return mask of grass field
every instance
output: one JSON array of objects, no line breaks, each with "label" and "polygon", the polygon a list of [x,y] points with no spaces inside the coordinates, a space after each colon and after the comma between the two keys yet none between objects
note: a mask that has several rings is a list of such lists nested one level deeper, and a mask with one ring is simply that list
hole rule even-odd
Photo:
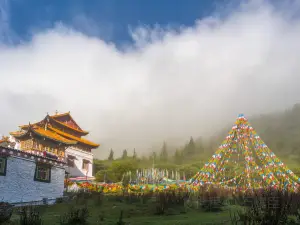
[{"label": "grass field", "polygon": [[[87,204],[88,212],[88,224],[114,225],[119,224],[142,225],[146,224],[161,225],[188,225],[211,224],[231,224],[229,223],[221,223],[221,222],[230,220],[228,209],[225,207],[221,212],[204,212],[203,210],[189,207],[173,207],[166,210],[165,215],[156,215],[156,204],[152,201],[145,203],[127,203],[118,201],[104,197],[104,198],[100,206],[95,200],[91,199],[84,202],[77,202],[61,203],[53,205],[36,207],[42,219],[43,225],[49,225],[62,224],[60,221],[64,214],[70,211],[71,206],[79,208]],[[18,224],[19,218],[20,216],[15,212],[10,220],[13,222],[8,224]],[[123,223],[118,223],[121,211],[123,211]]]},{"label": "grass field", "polygon": [[33,206],[20,207],[15,209],[11,219],[6,225],[103,225],[144,225],[148,224],[159,225],[189,225],[244,224],[263,224],[267,225],[276,224],[286,224],[290,225],[300,224],[300,210],[299,206],[300,198],[300,193],[292,193],[281,190],[270,189],[258,190],[252,193],[248,193],[231,194],[221,189],[212,190],[208,191],[191,194],[188,192],[177,192],[173,191],[143,194],[145,193],[119,193],[119,195],[105,195],[100,192],[92,192],[68,193],[69,196],[65,199],[61,198],[57,199],[57,203],[53,205]]}]

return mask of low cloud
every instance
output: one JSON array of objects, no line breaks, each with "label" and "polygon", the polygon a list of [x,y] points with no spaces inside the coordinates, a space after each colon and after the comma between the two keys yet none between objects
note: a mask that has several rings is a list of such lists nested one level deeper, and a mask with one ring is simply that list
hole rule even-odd
[{"label": "low cloud", "polygon": [[296,4],[278,10],[267,4],[256,4],[240,6],[225,17],[214,16],[197,21],[195,27],[184,27],[176,30],[159,28],[151,29],[142,27],[133,31],[134,46],[128,46],[125,51],[120,51],[113,45],[96,38],[89,37],[62,25],[50,30],[36,33],[30,43],[12,47],[3,46],[0,51],[1,91],[1,112],[2,124],[0,131],[3,135],[16,129],[18,125],[41,119],[45,116],[46,112],[53,113],[57,110],[62,112],[69,111],[83,128],[90,131],[90,138],[103,144],[97,152],[97,156],[107,156],[110,146],[120,153],[125,148],[134,148],[146,152],[152,146],[165,140],[176,140],[180,142],[192,136],[207,136],[234,119],[241,111],[248,116],[286,108],[300,101],[299,77],[300,65],[298,61],[300,57],[300,20],[292,14],[300,7]]}]

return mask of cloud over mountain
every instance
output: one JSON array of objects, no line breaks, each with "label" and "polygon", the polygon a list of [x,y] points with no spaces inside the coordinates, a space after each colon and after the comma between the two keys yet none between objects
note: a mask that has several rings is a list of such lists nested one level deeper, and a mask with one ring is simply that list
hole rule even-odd
[{"label": "cloud over mountain", "polygon": [[91,138],[104,144],[99,151],[101,155],[107,155],[110,147],[120,151],[124,148],[137,148],[145,150],[154,144],[170,138],[183,140],[193,136],[205,135],[232,120],[241,112],[250,115],[286,108],[300,100],[299,78],[300,66],[298,61],[300,57],[300,19],[294,14],[300,7],[296,3],[287,7],[275,8],[269,4],[255,3],[240,6],[225,17],[214,16],[197,21],[195,27],[184,27],[178,30],[157,28],[158,29],[138,28],[132,34],[136,44],[121,51],[113,45],[96,38],[91,38],[62,25],[50,30],[36,33],[31,42],[21,45],[10,47],[3,45],[0,50],[0,62],[1,80],[0,84],[1,122],[0,133],[5,134],[15,129],[18,125],[42,119],[46,112],[52,113],[56,110],[71,112],[83,128],[91,132]]}]

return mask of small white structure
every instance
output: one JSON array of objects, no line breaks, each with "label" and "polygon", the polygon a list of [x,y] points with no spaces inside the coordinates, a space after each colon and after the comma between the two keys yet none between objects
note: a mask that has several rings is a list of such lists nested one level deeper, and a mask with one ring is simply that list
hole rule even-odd
[{"label": "small white structure", "polygon": [[41,201],[46,198],[50,200],[63,196],[65,172],[65,166],[64,162],[49,158],[14,149],[0,147],[0,201],[3,201],[11,203],[24,203],[37,201]]},{"label": "small white structure", "polygon": [[77,148],[72,147],[68,147],[65,152],[68,165],[68,167],[66,170],[69,174],[70,177],[93,177],[93,153],[81,150]]}]

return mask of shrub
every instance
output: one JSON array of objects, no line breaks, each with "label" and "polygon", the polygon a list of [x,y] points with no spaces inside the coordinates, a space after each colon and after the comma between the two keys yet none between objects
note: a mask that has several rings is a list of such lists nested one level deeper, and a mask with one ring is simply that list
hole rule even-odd
[{"label": "shrub", "polygon": [[123,210],[121,210],[118,222],[117,221],[116,225],[125,225],[125,222],[123,220]]},{"label": "shrub", "polygon": [[182,193],[173,191],[167,191],[165,192],[160,192],[156,194],[156,210],[155,214],[158,215],[162,215],[166,213],[169,208],[179,208],[177,207],[184,209],[185,205],[185,203],[186,193]]},{"label": "shrub", "polygon": [[41,217],[39,213],[36,209],[35,207],[31,206],[24,206],[23,208],[22,206],[19,212],[20,216],[20,225],[42,225],[42,221]]},{"label": "shrub", "polygon": [[12,211],[13,205],[10,204],[6,202],[0,202],[0,223],[2,223],[9,220],[11,218],[13,210]]},{"label": "shrub", "polygon": [[245,224],[275,225],[288,224],[288,215],[290,214],[291,204],[291,199],[292,195],[286,191],[280,190],[264,189],[266,190],[262,190],[254,192],[252,198],[252,204],[245,204],[248,206],[244,210],[240,210],[232,214],[231,213],[232,224],[237,224],[237,222],[241,222]]},{"label": "shrub", "polygon": [[58,198],[57,197],[55,203],[58,204],[65,202],[63,201],[65,200],[61,197]]},{"label": "shrub", "polygon": [[103,203],[104,198],[104,194],[101,192],[93,192],[92,195],[94,202],[95,205],[97,206],[101,206]]},{"label": "shrub", "polygon": [[87,220],[89,215],[88,208],[85,206],[81,208],[77,208],[71,207],[69,211],[60,218],[60,225],[83,225],[87,224]]}]

